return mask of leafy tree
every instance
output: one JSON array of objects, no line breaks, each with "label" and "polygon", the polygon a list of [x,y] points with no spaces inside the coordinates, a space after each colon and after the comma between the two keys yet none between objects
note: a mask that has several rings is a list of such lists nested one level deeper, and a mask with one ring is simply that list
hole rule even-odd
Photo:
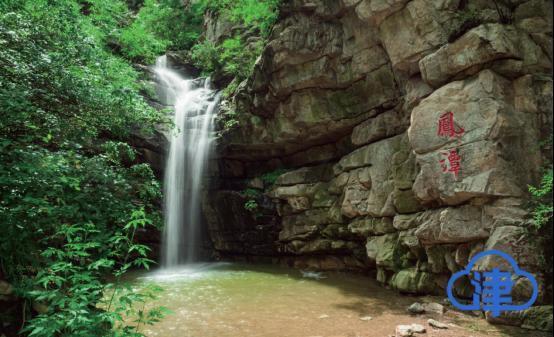
[{"label": "leafy tree", "polygon": [[[134,233],[146,226],[160,226],[159,200],[160,187],[149,166],[136,162],[135,151],[126,143],[131,130],[150,133],[156,123],[162,122],[160,114],[148,106],[140,94],[139,75],[126,60],[114,54],[111,42],[130,17],[123,1],[24,0],[5,0],[0,3],[0,226],[0,271],[15,287],[18,295],[39,310],[39,314],[30,311],[31,305],[27,305],[27,318],[22,333],[34,336],[140,336],[140,326],[154,322],[164,313],[160,308],[146,313],[141,306],[154,292],[135,293],[121,284],[120,276],[132,267],[148,267],[152,262],[145,257],[149,249],[136,242]],[[112,305],[104,303],[104,297],[110,293],[114,294]],[[129,325],[132,316],[136,317],[137,324]]]},{"label": "leafy tree", "polygon": [[134,60],[148,62],[152,62],[156,56],[162,54],[166,49],[181,50],[186,50],[190,49],[200,36],[202,30],[203,16],[206,6],[202,3],[195,3],[185,8],[181,0],[146,0],[136,16],[132,24],[122,29],[118,39],[123,48],[123,54]]}]

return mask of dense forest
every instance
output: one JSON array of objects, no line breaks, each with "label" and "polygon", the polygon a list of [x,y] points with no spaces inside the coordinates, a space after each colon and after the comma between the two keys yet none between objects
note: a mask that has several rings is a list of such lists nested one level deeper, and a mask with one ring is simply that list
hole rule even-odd
[{"label": "dense forest", "polygon": [[227,40],[217,46],[199,41],[205,10],[219,10],[231,18],[266,35],[275,17],[276,1],[201,1],[186,5],[178,0],[115,1],[33,0],[9,0],[0,2],[0,161],[1,201],[0,280],[22,301],[0,308],[0,320],[9,335],[17,332],[32,336],[140,336],[140,325],[153,323],[165,313],[161,308],[143,313],[140,304],[153,296],[157,289],[142,293],[134,293],[119,280],[131,268],[147,268],[155,262],[147,258],[149,247],[140,244],[134,239],[136,232],[148,226],[161,227],[160,184],[148,164],[139,162],[129,142],[130,133],[151,133],[156,125],[169,123],[164,115],[147,104],[144,95],[153,90],[138,64],[148,65],[167,50],[193,50],[194,61],[207,72],[217,70],[234,75],[246,76],[260,50],[243,53],[240,37]]}]

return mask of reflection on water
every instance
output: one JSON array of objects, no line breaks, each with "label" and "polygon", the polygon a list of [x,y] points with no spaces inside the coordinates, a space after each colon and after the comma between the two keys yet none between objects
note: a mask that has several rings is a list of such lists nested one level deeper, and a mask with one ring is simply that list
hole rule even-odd
[{"label": "reflection on water", "polygon": [[[363,276],[339,274],[326,274],[324,278],[310,278],[308,274],[296,270],[284,269],[273,266],[252,266],[224,263],[208,264],[198,264],[136,276],[135,286],[139,288],[150,283],[161,285],[165,290],[153,305],[162,305],[175,312],[159,323],[142,331],[148,336],[169,337],[241,337],[245,336],[266,337],[350,336],[371,337],[385,337],[393,335],[396,325],[418,323],[426,325],[426,317],[411,317],[406,314],[406,307],[418,299],[400,295],[379,286],[371,279]],[[484,335],[476,331],[465,331],[453,327],[447,332],[429,332],[426,336],[454,336],[458,337],[505,336],[487,331]],[[508,336],[519,336],[519,334],[509,334]],[[483,324],[479,321],[471,324]]]}]

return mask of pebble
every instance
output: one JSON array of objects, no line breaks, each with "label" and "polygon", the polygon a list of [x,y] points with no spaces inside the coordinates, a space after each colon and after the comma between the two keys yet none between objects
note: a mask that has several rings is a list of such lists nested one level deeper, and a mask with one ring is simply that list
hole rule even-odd
[{"label": "pebble", "polygon": [[431,319],[429,319],[428,322],[429,325],[435,328],[440,329],[447,329],[449,328],[448,325],[445,324],[435,320]]},{"label": "pebble", "polygon": [[445,307],[442,305],[438,303],[425,303],[424,305],[423,303],[424,310],[427,312],[431,312],[436,313],[441,315],[445,313]]},{"label": "pebble", "polygon": [[363,316],[365,317],[360,317],[360,320],[364,321],[368,321],[372,320],[372,317],[370,316]]},{"label": "pebble", "polygon": [[327,278],[323,273],[319,272],[307,271],[303,271],[301,270],[302,277],[307,278],[318,280],[324,279]]},{"label": "pebble", "polygon": [[417,333],[420,334],[425,333],[426,331],[425,327],[419,324],[412,324],[410,325],[398,325],[396,328],[396,337],[410,337],[415,336],[413,335]]},{"label": "pebble", "polygon": [[422,325],[418,324],[412,324],[411,327],[412,327],[412,331],[416,333],[424,333],[426,332],[426,328]]},{"label": "pebble", "polygon": [[426,312],[431,313],[444,314],[445,310],[444,306],[438,303],[424,303],[422,304],[417,302],[410,305],[406,310],[412,314],[422,314]]},{"label": "pebble", "polygon": [[320,319],[324,319],[329,318],[329,315],[324,314],[318,317]]},{"label": "pebble", "polygon": [[413,332],[411,329],[411,325],[398,325],[396,328],[396,337],[411,337],[413,336]]},{"label": "pebble", "polygon": [[421,314],[425,312],[425,310],[422,304],[417,302],[415,303],[414,303],[407,308],[407,311],[411,313],[412,314]]}]

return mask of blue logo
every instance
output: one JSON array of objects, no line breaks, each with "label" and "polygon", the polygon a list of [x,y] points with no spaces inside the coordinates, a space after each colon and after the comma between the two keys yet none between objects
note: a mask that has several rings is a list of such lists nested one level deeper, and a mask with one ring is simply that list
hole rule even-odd
[{"label": "blue logo", "polygon": [[[498,317],[503,311],[516,311],[528,309],[534,304],[538,296],[538,285],[535,277],[531,274],[519,268],[516,261],[509,255],[501,251],[495,250],[490,250],[478,254],[473,257],[465,269],[452,275],[448,283],[447,290],[448,297],[452,304],[457,308],[464,311],[480,310],[481,309],[491,312],[492,317]],[[472,270],[477,261],[489,255],[493,255],[500,256],[510,264],[515,275],[525,277],[531,282],[533,289],[533,293],[530,299],[526,303],[515,305],[513,303],[511,294],[514,284],[512,280],[512,274],[495,268],[491,271],[480,272]],[[472,274],[471,283],[474,287],[473,300],[471,304],[462,304],[457,300],[453,294],[453,288],[455,281],[464,276],[468,277]]]}]

